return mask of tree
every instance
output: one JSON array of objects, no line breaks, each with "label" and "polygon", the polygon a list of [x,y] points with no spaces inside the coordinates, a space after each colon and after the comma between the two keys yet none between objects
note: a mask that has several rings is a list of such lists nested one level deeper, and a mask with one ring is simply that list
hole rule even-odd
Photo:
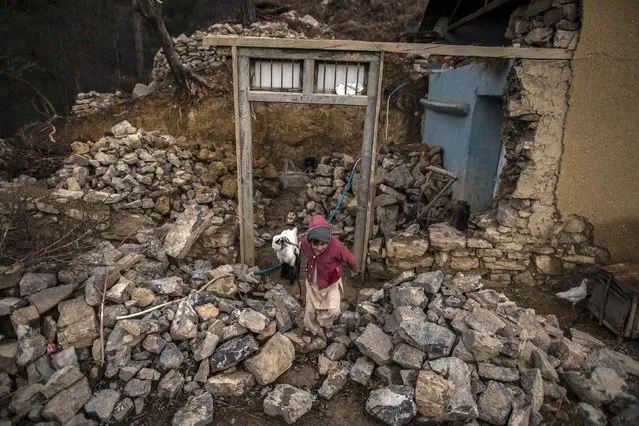
[{"label": "tree", "polygon": [[133,0],[134,7],[134,11],[138,12],[155,30],[161,42],[162,48],[168,62],[172,74],[179,90],[184,92],[188,91],[187,74],[180,60],[179,56],[175,51],[173,42],[167,30],[162,17],[162,4],[160,0]]},{"label": "tree", "polygon": [[255,0],[241,0],[242,17],[244,25],[249,25],[256,22]]},{"label": "tree", "polygon": [[144,68],[144,47],[142,27],[142,17],[136,9],[137,0],[132,0],[133,12],[133,24],[134,34],[135,54],[136,74],[138,81],[145,83],[146,81],[146,74]]}]

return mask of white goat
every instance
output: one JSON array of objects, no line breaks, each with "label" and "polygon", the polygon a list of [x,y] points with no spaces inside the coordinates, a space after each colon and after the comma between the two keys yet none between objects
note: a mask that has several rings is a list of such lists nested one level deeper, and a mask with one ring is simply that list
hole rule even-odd
[{"label": "white goat", "polygon": [[[272,247],[275,251],[278,258],[282,264],[280,277],[288,279],[290,284],[292,284],[299,278],[300,262],[300,250],[298,242],[297,227],[289,230],[285,230],[281,233],[273,237],[272,243]],[[301,293],[301,286],[300,288],[300,295]]]}]

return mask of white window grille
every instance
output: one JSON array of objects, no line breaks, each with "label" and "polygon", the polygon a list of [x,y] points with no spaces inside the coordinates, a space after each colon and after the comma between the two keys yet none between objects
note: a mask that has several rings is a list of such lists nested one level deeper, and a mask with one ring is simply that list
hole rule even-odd
[{"label": "white window grille", "polygon": [[346,95],[366,95],[366,64],[336,62],[332,63],[326,62],[317,62],[315,73],[315,93]]},{"label": "white window grille", "polygon": [[251,60],[251,90],[280,91],[301,92],[302,88],[302,61],[296,61],[276,60],[260,59],[256,58]]}]

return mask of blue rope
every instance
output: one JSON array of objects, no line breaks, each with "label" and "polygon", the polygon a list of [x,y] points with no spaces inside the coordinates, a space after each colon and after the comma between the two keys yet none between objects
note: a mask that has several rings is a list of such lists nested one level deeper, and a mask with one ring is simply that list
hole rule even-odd
[{"label": "blue rope", "polygon": [[254,276],[262,275],[272,271],[281,267],[282,265],[282,263],[278,263],[269,267],[253,273],[251,274]]},{"label": "blue rope", "polygon": [[[328,219],[328,223],[330,224],[334,218],[342,203],[344,199],[346,194],[352,185],[352,181],[359,161],[358,159],[351,171],[346,185],[342,195],[335,208],[332,212]],[[252,274],[253,276],[257,276],[265,274],[281,267],[283,263],[279,263],[253,273]]]},{"label": "blue rope", "polygon": [[328,222],[331,223],[340,207],[344,199],[346,194],[350,188],[352,183],[352,180],[356,171],[357,164],[359,163],[359,159],[353,167],[349,175],[349,177],[346,185],[342,195],[335,208],[331,214],[328,219]]}]

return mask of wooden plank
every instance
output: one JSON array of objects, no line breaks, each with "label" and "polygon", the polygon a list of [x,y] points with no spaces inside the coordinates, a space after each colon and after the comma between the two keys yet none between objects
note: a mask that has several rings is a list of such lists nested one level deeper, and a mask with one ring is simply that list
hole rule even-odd
[{"label": "wooden plank", "polygon": [[227,46],[296,49],[305,49],[335,51],[356,51],[379,52],[414,54],[427,56],[432,55],[512,58],[562,60],[572,59],[573,52],[565,49],[486,46],[456,45],[431,44],[427,43],[405,43],[375,42],[351,40],[285,39],[277,38],[245,37],[222,36],[204,36],[202,45],[209,46]]},{"label": "wooden plank", "polygon": [[489,12],[513,0],[495,0],[488,3],[476,11],[456,21],[448,26],[448,30],[452,31],[461,26],[471,21],[476,19]]},{"label": "wooden plank", "polygon": [[311,59],[304,59],[303,70],[302,90],[304,95],[312,95],[314,90],[314,82],[315,64],[315,60]]},{"label": "wooden plank", "polygon": [[375,121],[377,115],[379,67],[378,63],[369,65],[368,76],[368,100],[366,108],[363,135],[363,141],[361,154],[360,171],[361,187],[357,204],[357,210],[354,234],[354,245],[353,250],[357,261],[356,270],[361,273],[365,268],[367,243],[366,238],[368,218],[368,206],[373,189],[372,177],[371,172],[374,168],[373,157]]},{"label": "wooden plank", "polygon": [[238,118],[236,122],[236,149],[238,165],[238,197],[241,259],[242,263],[251,266],[255,265],[254,244],[253,193],[252,152],[252,126],[249,100],[248,95],[250,88],[250,63],[248,57],[238,56],[234,68],[234,80],[237,80],[237,91],[236,106]]},{"label": "wooden plank", "polygon": [[367,258],[368,244],[371,236],[374,223],[374,201],[376,194],[375,172],[377,163],[377,158],[379,147],[378,142],[379,120],[382,96],[383,65],[384,53],[380,53],[380,64],[378,72],[377,91],[377,97],[375,111],[375,117],[373,133],[371,168],[370,172],[371,188],[367,202],[367,211],[365,232],[363,244],[363,251],[362,268],[358,271],[362,277],[364,276]]},{"label": "wooden plank", "polygon": [[368,102],[367,97],[362,95],[347,95],[325,94],[311,94],[284,92],[258,91],[250,91],[248,94],[248,99],[253,102],[297,103],[316,104],[339,105],[366,106]]},{"label": "wooden plank", "polygon": [[345,62],[367,62],[376,61],[379,56],[375,53],[353,52],[325,51],[320,51],[310,52],[307,50],[302,50],[271,48],[243,47],[238,50],[239,56],[248,56],[252,58],[272,59],[293,60],[315,59],[317,60]]}]

